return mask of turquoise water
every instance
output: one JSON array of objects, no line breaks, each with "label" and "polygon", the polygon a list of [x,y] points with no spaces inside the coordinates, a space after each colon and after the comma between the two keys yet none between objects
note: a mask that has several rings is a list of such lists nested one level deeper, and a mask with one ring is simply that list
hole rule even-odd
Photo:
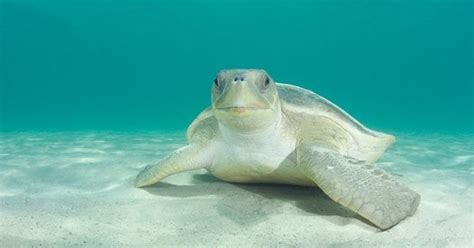
[{"label": "turquoise water", "polygon": [[[68,1],[0,0],[0,246],[92,247],[207,246],[261,246],[414,247],[467,247],[472,244],[474,229],[473,201],[474,195],[473,9],[472,1],[464,0],[369,1],[203,0],[154,1],[150,0],[74,0]],[[292,186],[230,184],[217,180],[202,170],[174,175],[158,185],[144,190],[133,188],[133,178],[147,164],[157,162],[172,151],[186,144],[185,129],[200,111],[210,105],[210,88],[216,73],[224,68],[264,68],[275,81],[294,84],[315,91],[344,109],[368,127],[396,135],[397,141],[377,164],[421,195],[421,202],[416,214],[388,231],[381,233],[349,211],[334,203],[318,189]]]},{"label": "turquoise water", "polygon": [[472,1],[466,0],[367,1],[349,0],[326,1],[208,0],[182,0],[172,1],[130,0],[108,1],[77,0],[66,1],[1,0],[0,4],[1,40],[0,54],[1,128],[5,130],[81,130],[85,129],[142,130],[183,130],[196,115],[210,103],[210,84],[218,70],[225,68],[265,68],[276,81],[296,84],[312,90],[333,101],[370,127],[394,130],[459,132],[473,131],[473,78]]}]

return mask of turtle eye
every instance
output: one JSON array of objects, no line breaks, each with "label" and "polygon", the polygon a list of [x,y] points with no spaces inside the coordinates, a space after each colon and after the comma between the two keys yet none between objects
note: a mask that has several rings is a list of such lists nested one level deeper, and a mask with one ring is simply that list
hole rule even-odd
[{"label": "turtle eye", "polygon": [[268,76],[266,76],[264,82],[264,87],[265,89],[269,87],[270,83],[270,78],[269,80]]},{"label": "turtle eye", "polygon": [[216,77],[214,80],[214,86],[217,88],[221,87],[220,86],[220,82],[218,78]]}]

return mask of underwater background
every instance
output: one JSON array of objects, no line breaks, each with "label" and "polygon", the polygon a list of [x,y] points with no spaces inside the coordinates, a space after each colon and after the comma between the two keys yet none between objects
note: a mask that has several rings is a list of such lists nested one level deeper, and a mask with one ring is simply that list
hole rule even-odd
[{"label": "underwater background", "polygon": [[367,126],[382,129],[439,132],[473,132],[473,6],[470,0],[361,1],[357,0],[314,1],[304,0],[291,1],[287,0],[178,0],[174,1],[128,0],[72,0],[68,1],[0,0],[0,59],[1,109],[0,124],[2,130],[81,130],[85,129],[126,130],[184,130],[199,112],[210,104],[210,89],[213,78],[221,68],[261,68],[266,70],[275,81],[295,84],[312,90],[334,102]]},{"label": "underwater background", "polygon": [[[473,200],[474,196],[473,4],[471,0],[252,0],[0,0],[0,247],[161,247],[165,246],[294,247],[471,247],[474,236]],[[198,113],[209,105],[211,85],[217,71],[230,68],[263,68],[278,82],[294,84],[314,91],[339,106],[369,128],[396,135],[397,141],[376,164],[421,195],[420,205],[416,213],[388,231],[382,232],[350,211],[335,203],[317,188],[282,185],[251,185],[222,182],[201,170],[172,175],[155,186],[143,189],[133,187],[133,179],[145,165],[158,162],[172,151],[186,144],[185,130]]]}]

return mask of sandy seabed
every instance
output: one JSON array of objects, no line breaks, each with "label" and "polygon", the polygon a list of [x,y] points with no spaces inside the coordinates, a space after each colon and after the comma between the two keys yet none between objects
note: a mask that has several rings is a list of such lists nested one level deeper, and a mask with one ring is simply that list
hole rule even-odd
[{"label": "sandy seabed", "polygon": [[421,202],[416,214],[383,233],[353,213],[333,202],[316,188],[280,185],[263,185],[233,184],[220,181],[201,170],[171,176],[158,185],[143,189],[134,188],[131,182],[145,164],[156,162],[186,142],[183,133],[51,132],[0,133],[0,247],[98,247],[226,246],[233,247],[266,247],[270,246],[327,247],[474,247],[474,229],[473,203],[474,199],[474,135],[415,134],[403,133],[397,135],[398,141],[377,164],[422,195]]}]

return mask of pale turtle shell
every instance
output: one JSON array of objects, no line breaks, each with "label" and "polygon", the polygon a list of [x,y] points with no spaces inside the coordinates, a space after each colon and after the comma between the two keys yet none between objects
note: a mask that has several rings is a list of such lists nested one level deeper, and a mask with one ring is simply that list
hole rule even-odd
[{"label": "pale turtle shell", "polygon": [[[374,131],[366,127],[356,120],[350,115],[340,108],[325,98],[309,90],[292,85],[277,83],[278,92],[284,111],[296,114],[304,114],[312,116],[316,118],[324,117],[330,119],[334,125],[338,126],[337,130],[341,130],[350,137],[346,144],[347,149],[344,155],[362,160],[370,162],[374,162],[382,155],[386,148],[392,144],[395,140],[394,136]],[[307,132],[311,132],[311,130],[303,130]]]}]

